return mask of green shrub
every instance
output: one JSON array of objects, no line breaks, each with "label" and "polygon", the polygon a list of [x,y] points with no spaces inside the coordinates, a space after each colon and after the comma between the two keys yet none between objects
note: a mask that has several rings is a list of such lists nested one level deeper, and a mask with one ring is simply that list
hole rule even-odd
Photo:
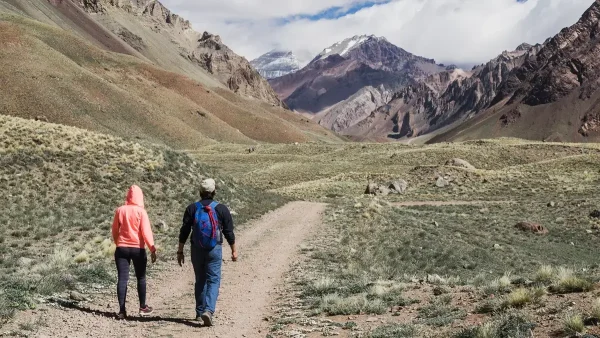
[{"label": "green shrub", "polygon": [[498,301],[494,299],[488,299],[490,300],[485,300],[479,304],[478,305],[475,310],[475,313],[482,314],[488,314],[496,312],[500,307],[500,305]]},{"label": "green shrub", "polygon": [[420,318],[420,323],[433,326],[444,326],[452,323],[457,319],[466,317],[466,313],[462,310],[451,305],[452,297],[449,295],[444,295],[435,299],[428,305],[419,309],[419,313],[418,318]]}]

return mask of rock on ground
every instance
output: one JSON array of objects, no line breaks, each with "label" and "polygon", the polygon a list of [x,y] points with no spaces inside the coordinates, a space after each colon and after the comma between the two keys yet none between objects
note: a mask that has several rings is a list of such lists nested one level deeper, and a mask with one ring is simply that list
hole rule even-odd
[{"label": "rock on ground", "polygon": [[534,234],[539,234],[543,235],[548,233],[548,231],[546,228],[539,224],[530,222],[520,222],[515,225],[515,229],[516,228],[522,231],[536,233]]},{"label": "rock on ground", "polygon": [[404,180],[399,180],[391,182],[388,188],[393,192],[391,193],[398,193],[402,194],[406,191],[408,187],[408,183]]},{"label": "rock on ground", "polygon": [[442,188],[448,186],[450,184],[447,180],[442,177],[438,177],[438,178],[436,182],[436,186]]},{"label": "rock on ground", "polygon": [[475,167],[468,162],[462,159],[458,158],[448,160],[445,164],[447,166],[451,166],[460,167],[468,169],[476,169]]}]

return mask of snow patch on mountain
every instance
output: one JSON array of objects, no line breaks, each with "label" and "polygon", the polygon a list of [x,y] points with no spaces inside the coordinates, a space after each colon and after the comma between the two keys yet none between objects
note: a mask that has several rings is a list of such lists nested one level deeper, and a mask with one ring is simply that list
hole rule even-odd
[{"label": "snow patch on mountain", "polygon": [[336,43],[329,47],[324,49],[314,60],[323,59],[336,54],[345,57],[351,51],[356,48],[357,48],[367,41],[371,39],[375,39],[379,41],[388,41],[383,37],[377,37],[373,35],[357,35],[352,37]]},{"label": "snow patch on mountain", "polygon": [[290,51],[273,50],[251,61],[251,65],[260,73],[260,75],[267,79],[272,79],[296,72],[300,69],[300,63],[294,54]]}]

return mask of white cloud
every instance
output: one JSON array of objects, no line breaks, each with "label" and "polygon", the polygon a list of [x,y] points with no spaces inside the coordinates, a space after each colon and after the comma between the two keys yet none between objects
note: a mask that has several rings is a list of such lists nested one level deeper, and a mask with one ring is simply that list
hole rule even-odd
[{"label": "white cloud", "polygon": [[252,59],[275,47],[293,50],[302,61],[308,61],[326,47],[337,41],[358,34],[373,34],[386,37],[391,42],[413,53],[435,59],[439,62],[464,64],[485,62],[505,50],[513,49],[522,42],[539,43],[559,32],[562,28],[574,24],[594,0],[530,0],[525,3],[519,3],[515,0],[395,0],[377,5],[337,19],[312,21],[305,19],[290,19],[302,14],[315,14],[334,6],[348,7],[364,1],[354,0],[163,0],[166,6],[190,20],[197,31],[207,30],[222,36],[224,42],[239,54]]}]

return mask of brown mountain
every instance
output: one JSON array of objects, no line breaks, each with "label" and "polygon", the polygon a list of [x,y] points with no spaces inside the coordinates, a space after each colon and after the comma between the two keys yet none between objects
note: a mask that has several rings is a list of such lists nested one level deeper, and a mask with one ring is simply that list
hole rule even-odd
[{"label": "brown mountain", "polygon": [[281,105],[276,95],[265,79],[258,74],[246,59],[236,54],[223,43],[219,36],[205,32],[201,34],[193,30],[188,21],[173,13],[156,0],[77,0],[81,6],[95,19],[149,59],[165,69],[173,71],[187,71],[190,65],[194,67],[200,67],[212,75],[229,89],[237,93],[259,99],[272,104]]},{"label": "brown mountain", "polygon": [[265,80],[254,75],[215,35],[195,33],[186,21],[171,13],[155,1],[137,1],[128,6],[129,1],[87,1],[79,3],[68,0],[0,0],[0,114],[39,119],[113,134],[130,138],[140,138],[181,148],[192,148],[216,142],[253,143],[257,141],[274,142],[294,142],[340,140],[331,133],[299,116],[282,108]]},{"label": "brown mountain", "polygon": [[414,84],[430,75],[443,71],[443,67],[438,65],[432,60],[416,56],[392,44],[385,39],[372,36],[355,36],[333,45],[327,48],[305,67],[295,73],[269,80],[271,84],[282,100],[292,109],[298,112],[311,114],[322,125],[342,134],[369,116],[374,109],[388,103],[392,96],[393,92],[409,84]]},{"label": "brown mountain", "polygon": [[378,136],[388,132],[388,136],[396,138],[422,136],[431,138],[430,142],[451,141],[496,137],[515,137],[538,140],[549,140],[583,142],[597,142],[600,137],[600,2],[596,0],[575,25],[564,29],[560,33],[543,44],[534,46],[523,44],[513,52],[506,52],[483,66],[476,67],[470,77],[458,79],[450,83],[444,91],[435,91],[426,83],[407,87],[396,93],[395,98],[388,105],[380,107],[371,114],[371,121],[377,121],[387,116],[392,120]]}]

